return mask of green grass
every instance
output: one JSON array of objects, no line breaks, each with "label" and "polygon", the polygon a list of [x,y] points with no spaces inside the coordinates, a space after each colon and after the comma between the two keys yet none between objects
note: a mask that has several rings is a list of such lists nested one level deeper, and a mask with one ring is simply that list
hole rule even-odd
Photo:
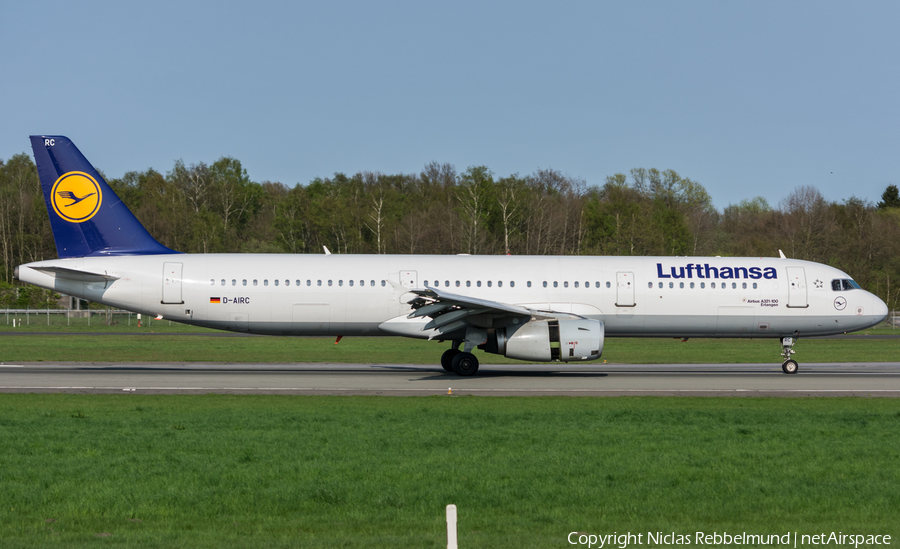
[{"label": "green grass", "polygon": [[[15,336],[0,335],[0,362],[36,361],[137,362],[257,362],[280,363],[307,362],[335,362],[435,364],[448,344],[392,337],[345,338],[337,345],[329,338],[267,337],[226,337],[179,335],[125,335],[88,337],[71,334]],[[611,338],[605,341],[603,359],[611,363],[780,363],[780,346],[777,340],[721,339],[692,339],[686,342],[670,339]],[[795,348],[799,362],[840,362],[849,361],[872,362],[896,361],[900,355],[900,339],[843,340],[837,339],[822,340],[800,339]],[[500,356],[476,351],[483,363],[520,363]]]},{"label": "green grass", "polygon": [[460,547],[565,547],[568,532],[719,532],[778,533],[861,532],[900,535],[896,513],[900,505],[900,404],[892,399],[459,398],[303,397],[272,396],[0,395],[0,538],[4,547],[445,547],[444,506],[458,504]]}]

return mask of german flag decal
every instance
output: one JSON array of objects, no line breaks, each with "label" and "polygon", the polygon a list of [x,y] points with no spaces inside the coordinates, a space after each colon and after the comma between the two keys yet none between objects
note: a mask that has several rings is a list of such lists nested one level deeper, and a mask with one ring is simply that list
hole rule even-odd
[{"label": "german flag decal", "polygon": [[217,304],[221,303],[221,299],[218,297],[210,297],[210,303],[213,304]]}]

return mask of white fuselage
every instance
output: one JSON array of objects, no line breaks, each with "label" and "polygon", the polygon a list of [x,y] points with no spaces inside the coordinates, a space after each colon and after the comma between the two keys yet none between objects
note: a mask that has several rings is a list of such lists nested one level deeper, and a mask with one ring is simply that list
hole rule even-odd
[{"label": "white fuselage", "polygon": [[[768,258],[498,256],[216,254],[175,254],[167,255],[92,257],[44,261],[20,266],[18,277],[24,282],[107,305],[185,323],[233,331],[275,335],[398,335],[427,338],[434,333],[422,330],[428,318],[408,319],[412,288],[438,287],[454,294],[572,314],[604,322],[606,336],[661,337],[769,337],[828,335],[863,329],[884,320],[888,309],[879,298],[861,289],[834,290],[833,281],[851,277],[827,265],[797,260]],[[55,267],[109,277],[88,282],[45,269]]]}]

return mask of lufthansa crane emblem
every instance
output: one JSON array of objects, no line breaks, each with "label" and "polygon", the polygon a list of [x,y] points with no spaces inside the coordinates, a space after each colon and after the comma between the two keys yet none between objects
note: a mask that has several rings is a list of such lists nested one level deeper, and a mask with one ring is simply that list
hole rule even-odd
[{"label": "lufthansa crane emblem", "polygon": [[53,186],[50,198],[54,211],[60,218],[73,223],[81,223],[89,220],[97,213],[102,202],[102,193],[99,183],[90,175],[84,172],[72,171],[59,177]]}]

